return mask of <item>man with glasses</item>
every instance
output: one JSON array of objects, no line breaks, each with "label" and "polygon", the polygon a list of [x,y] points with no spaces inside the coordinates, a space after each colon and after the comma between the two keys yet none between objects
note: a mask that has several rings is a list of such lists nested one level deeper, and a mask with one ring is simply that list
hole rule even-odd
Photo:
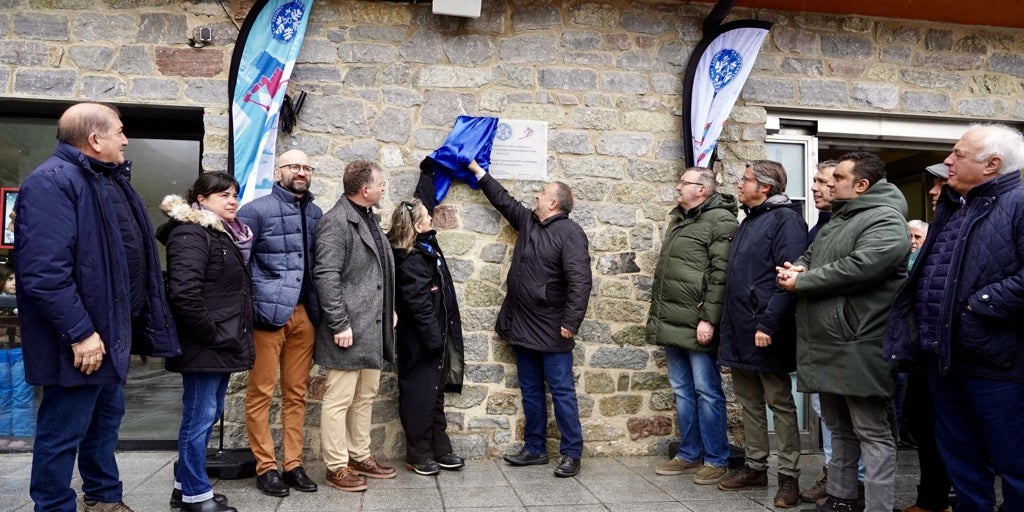
[{"label": "man with glasses", "polygon": [[506,284],[508,290],[495,324],[495,332],[512,346],[515,355],[524,416],[524,445],[518,453],[504,455],[504,460],[512,466],[544,465],[548,463],[547,446],[547,407],[545,399],[545,383],[551,396],[553,410],[561,439],[559,450],[562,457],[553,474],[558,478],[574,477],[581,469],[583,436],[573,375],[573,352],[579,330],[587,309],[592,285],[588,239],[580,226],[569,217],[574,205],[572,189],[563,182],[549,182],[535,197],[534,208],[527,208],[509,194],[503,186],[474,161],[469,166],[487,199],[518,233]]},{"label": "man with glasses", "polygon": [[377,393],[384,361],[395,362],[394,329],[398,320],[394,310],[395,268],[393,252],[373,208],[379,205],[385,186],[380,167],[374,162],[355,160],[347,166],[343,175],[344,196],[325,215],[316,232],[316,266],[314,279],[322,307],[323,319],[316,331],[315,360],[327,372],[321,412],[321,433],[327,485],[346,491],[364,491],[368,487],[361,476],[379,479],[394,478],[397,474],[394,468],[380,464],[370,450],[370,438],[372,405]]},{"label": "man with glasses", "polygon": [[721,343],[718,354],[721,365],[731,367],[736,400],[743,408],[745,465],[721,479],[717,487],[722,490],[766,489],[768,484],[767,464],[769,455],[767,406],[772,410],[778,449],[778,490],[773,505],[782,508],[795,507],[799,501],[799,475],[800,441],[790,372],[795,371],[795,295],[778,287],[775,268],[800,256],[807,247],[807,230],[802,213],[803,203],[791,200],[785,193],[787,182],[786,171],[779,162],[759,160],[747,164],[739,186],[739,198],[745,217],[735,234],[730,249],[725,300],[721,326]]},{"label": "man with glasses", "polygon": [[669,380],[674,392],[681,440],[678,451],[673,458],[657,466],[656,473],[662,475],[694,474],[694,483],[708,485],[717,483],[726,473],[730,450],[727,438],[726,403],[716,357],[718,346],[716,327],[721,321],[730,243],[738,226],[736,201],[732,196],[718,193],[713,170],[702,168],[689,168],[676,185],[677,205],[669,214],[669,221],[654,275],[650,308],[646,329],[647,343],[664,346]]},{"label": "man with glasses", "polygon": [[[314,196],[308,190],[314,170],[303,150],[290,150],[279,155],[274,173],[276,181],[270,194],[247,203],[238,212],[238,218],[250,227],[254,235],[250,264],[253,282],[255,365],[249,373],[245,404],[247,433],[257,466],[256,486],[264,494],[277,497],[287,496],[290,488],[305,492],[314,492],[318,487],[307,475],[302,465],[301,455],[304,447],[303,430],[306,407],[305,401],[313,352],[314,330],[319,318],[319,306],[312,278],[314,234],[323,213],[313,202]],[[282,475],[279,471],[269,420],[269,412],[279,372],[280,377],[283,450]]]}]

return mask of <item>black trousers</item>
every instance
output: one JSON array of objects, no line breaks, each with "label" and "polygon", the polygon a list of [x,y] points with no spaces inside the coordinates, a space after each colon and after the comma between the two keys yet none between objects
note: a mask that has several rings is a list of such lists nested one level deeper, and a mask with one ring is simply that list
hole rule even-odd
[{"label": "black trousers", "polygon": [[443,350],[430,351],[437,357],[429,356],[407,364],[399,364],[398,380],[399,386],[399,414],[406,438],[406,462],[413,464],[421,463],[452,452],[451,444],[446,432],[447,421],[444,411],[444,386],[445,372],[443,366]]},{"label": "black trousers", "polygon": [[918,446],[917,451],[920,469],[920,479],[916,503],[919,507],[931,510],[943,510],[949,506],[949,493],[951,484],[946,467],[940,456],[936,442],[935,423],[935,408],[926,373],[923,368],[915,367],[907,371],[906,392],[903,406],[906,413],[908,427]]}]

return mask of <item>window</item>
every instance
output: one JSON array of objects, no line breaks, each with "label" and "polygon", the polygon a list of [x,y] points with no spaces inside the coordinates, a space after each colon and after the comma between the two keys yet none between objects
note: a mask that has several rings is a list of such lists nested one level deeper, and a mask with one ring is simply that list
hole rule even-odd
[{"label": "window", "polygon": [[[203,109],[139,105],[118,105],[129,141],[125,156],[133,162],[132,184],[142,197],[154,226],[164,223],[167,217],[159,210],[159,202],[169,193],[184,195],[186,189],[201,171],[203,129]],[[120,433],[119,448],[158,449],[175,449],[181,408],[181,381],[178,375],[164,371],[162,360],[142,359],[134,355],[126,393],[127,406]],[[56,121],[70,103],[0,99],[0,188],[18,188],[24,178],[51,155],[56,143]],[[9,263],[10,251],[0,249],[0,263]],[[19,339],[14,331],[4,338],[11,340]]]}]

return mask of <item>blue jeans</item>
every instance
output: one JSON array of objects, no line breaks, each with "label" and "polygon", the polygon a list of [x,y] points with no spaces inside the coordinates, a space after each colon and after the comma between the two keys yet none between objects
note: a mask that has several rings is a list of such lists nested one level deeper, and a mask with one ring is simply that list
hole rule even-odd
[{"label": "blue jeans", "polygon": [[524,449],[531,453],[542,454],[547,452],[546,443],[547,410],[544,390],[545,382],[551,395],[556,422],[561,435],[560,453],[578,459],[582,457],[583,439],[573,375],[573,356],[572,352],[560,353],[543,352],[519,346],[513,346],[517,360],[518,378],[521,391],[525,419],[524,440]]},{"label": "blue jeans", "polygon": [[207,448],[215,423],[223,412],[225,395],[230,378],[230,373],[195,373],[183,372],[182,376],[183,386],[183,410],[178,442],[179,458],[175,483],[180,484],[182,492],[182,501],[188,503],[201,502],[213,498],[212,486],[206,472]]},{"label": "blue jeans", "polygon": [[679,428],[681,436],[677,457],[688,462],[700,462],[719,467],[726,467],[730,453],[727,435],[726,407],[721,377],[715,355],[708,352],[692,351],[672,346],[665,346],[669,380],[675,396]]},{"label": "blue jeans", "polygon": [[956,375],[939,375],[936,366],[932,365],[929,370],[929,382],[932,387],[936,416],[936,440],[957,496],[956,511],[992,510],[995,503],[994,481],[996,473],[1002,478],[1003,510],[1012,511],[1024,510],[1024,434],[1024,383]]},{"label": "blue jeans", "polygon": [[34,444],[30,488],[30,495],[35,503],[35,512],[76,512],[76,492],[70,488],[76,453],[78,457],[78,468],[83,482],[82,489],[85,498],[106,503],[115,503],[122,500],[122,486],[114,454],[121,421],[125,412],[124,389],[120,384],[106,384],[69,387],[45,386],[38,412],[36,437]]},{"label": "blue jeans", "polygon": [[33,387],[26,382],[22,348],[0,350],[0,436],[27,437],[33,436],[35,431],[35,397]]}]

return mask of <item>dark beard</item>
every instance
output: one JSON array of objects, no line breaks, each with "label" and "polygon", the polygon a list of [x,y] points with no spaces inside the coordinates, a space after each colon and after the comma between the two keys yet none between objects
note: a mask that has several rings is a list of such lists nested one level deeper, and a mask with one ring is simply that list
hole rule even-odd
[{"label": "dark beard", "polygon": [[295,184],[294,180],[290,180],[288,183],[281,182],[282,187],[291,192],[295,194],[300,195],[305,194],[308,190],[308,182],[300,187]]}]

